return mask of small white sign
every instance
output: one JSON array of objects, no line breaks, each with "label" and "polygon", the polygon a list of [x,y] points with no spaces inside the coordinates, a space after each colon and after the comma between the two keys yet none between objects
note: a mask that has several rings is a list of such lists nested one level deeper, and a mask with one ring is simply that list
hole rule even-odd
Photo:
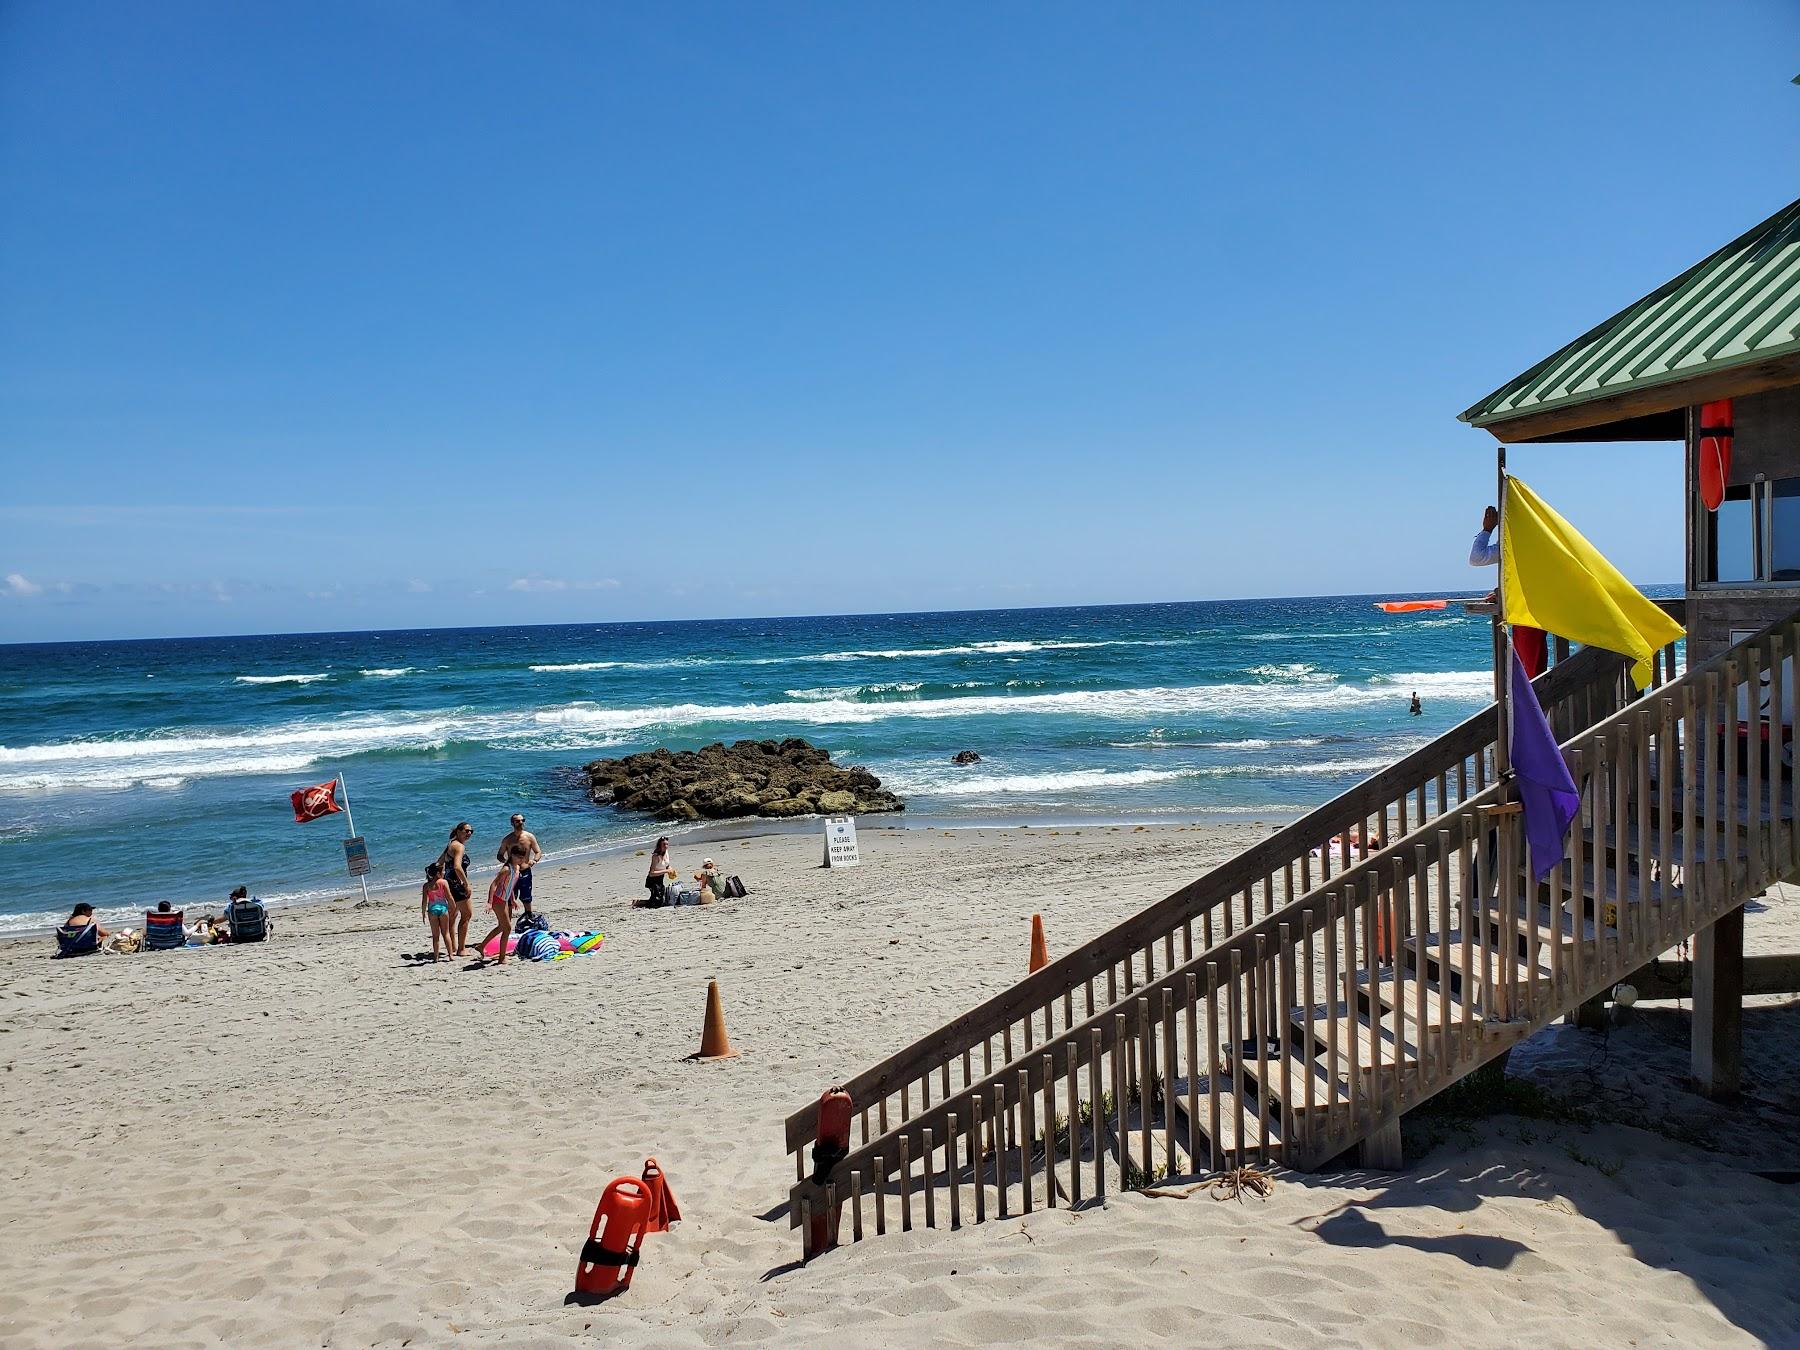
[{"label": "small white sign", "polygon": [[352,877],[359,877],[367,874],[372,870],[366,840],[361,836],[354,836],[343,840],[348,872]]},{"label": "small white sign", "polygon": [[828,817],[825,822],[825,850],[823,866],[827,868],[857,866],[860,862],[854,817]]}]

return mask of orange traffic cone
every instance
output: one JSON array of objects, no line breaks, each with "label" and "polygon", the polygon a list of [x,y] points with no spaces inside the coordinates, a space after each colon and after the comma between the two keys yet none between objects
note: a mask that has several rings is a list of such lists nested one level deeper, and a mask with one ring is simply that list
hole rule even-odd
[{"label": "orange traffic cone", "polygon": [[1049,961],[1041,915],[1033,913],[1032,922],[1031,944],[1028,973],[1034,973],[1047,965]]},{"label": "orange traffic cone", "polygon": [[653,1156],[646,1160],[642,1175],[642,1181],[648,1190],[650,1199],[650,1211],[646,1232],[659,1233],[668,1231],[672,1225],[681,1221],[681,1216],[676,1199],[664,1173]]},{"label": "orange traffic cone", "polygon": [[731,1047],[725,1027],[718,984],[715,980],[709,982],[701,1045],[699,1050],[688,1058],[702,1061],[737,1057],[738,1052]]}]

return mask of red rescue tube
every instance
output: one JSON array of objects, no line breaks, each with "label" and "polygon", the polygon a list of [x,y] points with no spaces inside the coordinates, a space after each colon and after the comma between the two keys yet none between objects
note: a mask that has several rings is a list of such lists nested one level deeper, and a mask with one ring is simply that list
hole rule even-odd
[{"label": "red rescue tube", "polygon": [[1697,457],[1699,489],[1702,500],[1709,511],[1717,511],[1723,500],[1729,480],[1734,436],[1733,400],[1726,399],[1703,404],[1701,408]]},{"label": "red rescue tube", "polygon": [[[853,1109],[852,1097],[842,1088],[835,1086],[825,1090],[819,1098],[813,1180],[822,1185],[837,1163],[848,1155]],[[815,1253],[837,1245],[842,1201],[829,1208],[823,1205],[811,1216],[809,1251]]]},{"label": "red rescue tube", "polygon": [[1449,602],[1443,599],[1427,600],[1395,601],[1375,602],[1374,607],[1387,613],[1404,613],[1445,609]]},{"label": "red rescue tube", "polygon": [[641,1179],[620,1176],[606,1185],[595,1212],[588,1237],[578,1259],[575,1290],[583,1295],[604,1296],[629,1287],[639,1259],[639,1251],[651,1217],[651,1192]]}]

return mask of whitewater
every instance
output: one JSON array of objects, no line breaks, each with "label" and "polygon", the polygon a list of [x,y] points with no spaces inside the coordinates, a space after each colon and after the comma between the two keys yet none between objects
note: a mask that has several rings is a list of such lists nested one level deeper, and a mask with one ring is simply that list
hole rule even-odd
[{"label": "whitewater", "polygon": [[[1479,709],[1490,695],[1485,622],[1451,613],[1418,618],[1381,614],[1364,597],[950,613],[0,646],[0,855],[34,883],[0,897],[0,931],[43,925],[83,898],[111,910],[220,900],[238,883],[272,899],[339,893],[345,886],[338,819],[296,826],[286,800],[294,789],[343,774],[380,883],[410,882],[462,818],[475,823],[480,859],[519,809],[554,852],[618,845],[657,829],[586,802],[578,767],[595,756],[748,737],[804,736],[874,771],[908,800],[910,821],[1144,821],[1297,814]],[[967,769],[948,762],[965,748],[983,757]],[[1416,691],[1425,713],[1407,714]]]}]

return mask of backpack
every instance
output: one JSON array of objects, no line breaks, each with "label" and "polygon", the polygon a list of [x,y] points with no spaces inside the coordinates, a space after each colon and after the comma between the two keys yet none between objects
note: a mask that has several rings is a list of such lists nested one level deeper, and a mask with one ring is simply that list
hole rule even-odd
[{"label": "backpack", "polygon": [[533,931],[549,932],[549,925],[547,919],[542,913],[535,911],[521,917],[517,926],[517,931],[521,934]]},{"label": "backpack", "polygon": [[743,898],[748,894],[747,889],[738,876],[732,875],[725,879],[724,895],[729,898]]}]

